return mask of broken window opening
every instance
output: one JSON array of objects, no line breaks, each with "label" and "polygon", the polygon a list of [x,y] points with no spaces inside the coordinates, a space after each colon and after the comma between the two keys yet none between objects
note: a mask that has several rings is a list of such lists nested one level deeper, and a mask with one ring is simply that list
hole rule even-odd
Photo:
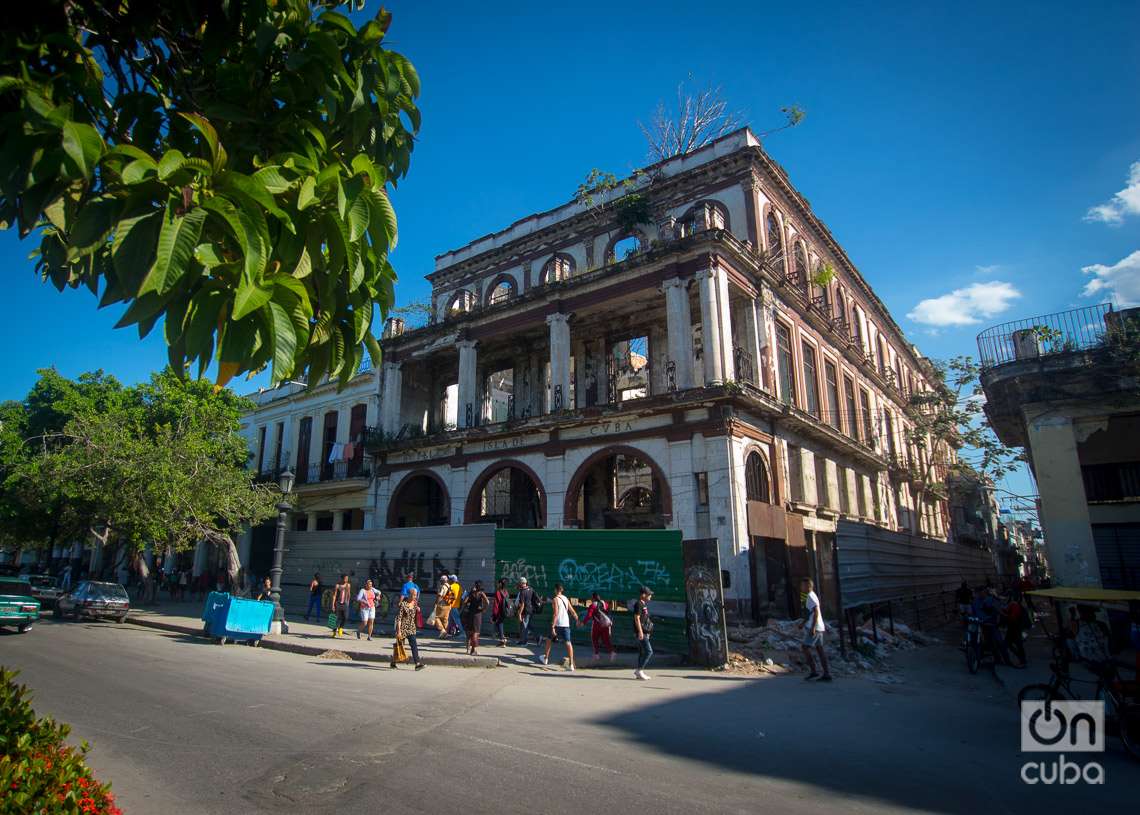
[{"label": "broken window opening", "polygon": [[514,397],[514,373],[513,368],[508,368],[494,372],[487,376],[485,387],[488,420],[493,423],[508,421],[514,418],[516,409]]},{"label": "broken window opening", "polygon": [[631,233],[620,238],[611,245],[606,261],[609,264],[620,262],[641,251],[642,247],[640,238],[635,234]]},{"label": "broken window opening", "polygon": [[515,296],[515,288],[513,282],[509,280],[502,280],[492,289],[488,298],[488,304],[492,306],[507,302]]},{"label": "broken window opening", "polygon": [[612,343],[610,351],[611,367],[610,375],[612,396],[610,401],[615,402],[643,398],[649,395],[649,356],[648,337],[644,335]]},{"label": "broken window opening", "polygon": [[540,279],[541,285],[547,285],[569,279],[574,273],[574,263],[572,258],[567,255],[559,254],[548,260],[541,270]]}]

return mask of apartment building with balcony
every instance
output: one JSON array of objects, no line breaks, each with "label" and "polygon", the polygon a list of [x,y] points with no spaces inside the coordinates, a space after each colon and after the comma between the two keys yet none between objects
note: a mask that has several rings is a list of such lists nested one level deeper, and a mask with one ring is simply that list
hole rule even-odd
[{"label": "apartment building with balcony", "polygon": [[984,330],[978,338],[987,416],[1002,443],[1026,449],[1040,495],[1040,517],[1049,564],[1058,585],[1140,589],[1140,308],[1117,310],[1106,304],[1012,321]]},{"label": "apartment building with balcony", "polygon": [[[294,510],[289,521],[290,532],[374,529],[375,525],[375,498],[372,488],[372,459],[364,445],[366,430],[377,422],[379,403],[377,371],[366,363],[343,390],[338,391],[336,381],[326,381],[310,389],[304,382],[291,382],[246,396],[256,407],[243,417],[241,429],[250,450],[250,465],[258,479],[276,482],[284,469],[289,468],[295,473]],[[246,533],[239,545],[239,556],[253,575],[266,575],[271,564],[276,522],[269,522]]]},{"label": "apartment building with balcony", "polygon": [[841,518],[945,539],[947,508],[933,499],[918,507],[910,484],[920,452],[908,443],[907,401],[912,390],[931,388],[932,367],[906,339],[865,278],[750,130],[739,130],[695,152],[645,168],[632,182],[527,218],[438,257],[431,281],[432,321],[413,331],[390,319],[383,335],[379,425],[366,441],[375,459],[375,525],[393,527],[490,522],[515,528],[679,528],[687,538],[718,537],[728,598],[762,606],[789,588],[792,572],[826,546]]}]

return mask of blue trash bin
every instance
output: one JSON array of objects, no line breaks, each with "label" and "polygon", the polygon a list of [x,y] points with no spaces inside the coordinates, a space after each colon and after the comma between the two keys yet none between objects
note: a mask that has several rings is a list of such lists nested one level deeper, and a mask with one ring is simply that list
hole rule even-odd
[{"label": "blue trash bin", "polygon": [[259,642],[262,636],[268,633],[272,619],[274,606],[272,602],[252,600],[235,597],[227,593],[212,592],[208,597],[202,615],[207,633],[223,644],[228,640]]}]

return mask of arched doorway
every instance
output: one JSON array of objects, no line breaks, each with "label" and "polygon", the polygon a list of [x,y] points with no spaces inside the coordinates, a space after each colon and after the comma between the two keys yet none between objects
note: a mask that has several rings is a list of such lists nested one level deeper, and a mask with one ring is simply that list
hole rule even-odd
[{"label": "arched doorway", "polygon": [[389,505],[387,524],[389,528],[440,526],[450,524],[450,502],[446,488],[437,475],[429,471],[416,471],[405,476],[393,492]]},{"label": "arched doorway", "polygon": [[493,523],[500,528],[529,529],[544,528],[546,523],[546,508],[545,495],[539,478],[533,470],[520,462],[509,460],[490,465],[476,481],[468,497],[465,512],[465,523]]},{"label": "arched doorway", "polygon": [[576,525],[581,528],[632,529],[664,529],[671,516],[671,499],[666,478],[658,466],[642,452],[629,447],[612,447],[594,454],[581,465],[571,481],[566,494],[565,518],[567,525]]}]

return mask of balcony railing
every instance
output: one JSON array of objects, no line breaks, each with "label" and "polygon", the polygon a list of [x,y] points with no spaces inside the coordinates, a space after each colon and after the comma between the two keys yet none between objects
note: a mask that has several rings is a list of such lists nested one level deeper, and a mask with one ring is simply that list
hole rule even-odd
[{"label": "balcony railing", "polygon": [[1012,362],[1067,352],[1091,349],[1103,345],[1106,337],[1108,316],[1114,311],[1111,302],[1098,305],[1008,322],[985,330],[977,338],[981,368],[986,369]]},{"label": "balcony railing", "polygon": [[331,463],[309,465],[306,471],[297,473],[297,484],[311,484],[361,478],[367,479],[371,477],[371,464],[366,458],[362,457],[346,461],[338,461]]}]

